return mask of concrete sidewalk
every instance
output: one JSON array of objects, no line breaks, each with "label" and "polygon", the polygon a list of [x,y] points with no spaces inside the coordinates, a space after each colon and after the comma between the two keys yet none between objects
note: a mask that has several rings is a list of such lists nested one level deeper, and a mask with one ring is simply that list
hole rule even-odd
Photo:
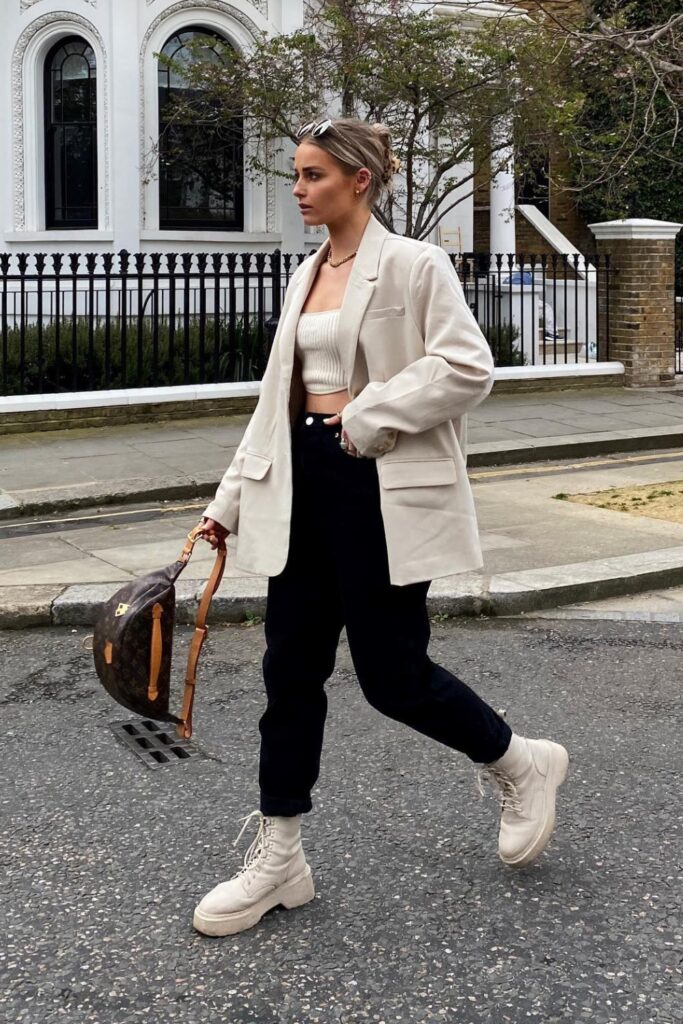
[{"label": "concrete sidewalk", "polygon": [[[485,563],[483,570],[434,581],[429,594],[430,611],[451,614],[506,614],[683,584],[683,524],[559,501],[555,495],[590,492],[609,487],[683,479],[683,450],[618,456],[600,456],[571,465],[550,463],[470,470],[478,512]],[[196,500],[137,506],[122,505],[38,518],[18,516],[0,522],[0,626],[92,624],[100,604],[127,581],[176,559],[188,528],[196,524],[206,502]],[[231,557],[234,539],[229,539],[226,575],[212,607],[214,621],[239,621],[247,611],[259,614],[264,610],[267,579],[238,570]],[[227,433],[236,441],[241,428],[234,424],[220,428],[200,423],[191,441],[147,436],[158,428],[130,433],[126,443],[143,448],[185,442],[185,466],[210,432],[209,447],[220,451],[221,465],[229,460]],[[199,544],[178,585],[179,620],[190,621],[214,556],[207,544]],[[499,415],[505,403],[509,412],[520,399],[499,399],[478,416]],[[66,445],[86,442],[66,436],[51,443]],[[119,466],[124,465],[125,455],[121,449],[110,456]],[[678,409],[678,398],[661,402],[661,410],[669,406]],[[81,456],[88,461],[107,458],[102,453]],[[90,442],[105,444],[105,438],[90,438]],[[647,396],[636,394],[638,402],[648,401]],[[636,406],[636,415],[643,415],[643,406]],[[16,458],[17,476],[22,468]]]},{"label": "concrete sidewalk", "polygon": [[[154,500],[206,497],[212,495],[242,436],[250,415],[120,426],[0,436],[0,519],[55,512],[63,509]],[[468,463],[470,468],[607,453],[683,446],[683,385],[673,389],[630,391],[619,388],[593,388],[512,395],[494,394],[469,414],[469,442]]]},{"label": "concrete sidewalk", "polygon": [[[601,456],[600,445],[621,432],[627,449],[640,442],[663,449],[683,440],[683,400],[675,393],[610,391],[491,398],[471,415],[471,470],[485,554],[484,571],[434,580],[429,595],[430,611],[451,614],[507,614],[683,583],[683,525],[560,501],[554,495],[683,479],[683,451]],[[0,528],[0,625],[91,624],[102,602],[126,581],[175,560],[188,530],[196,523],[207,502],[203,499],[168,500],[173,493],[212,493],[249,417],[220,422],[139,426],[111,430],[13,436],[0,441],[6,505]],[[268,579],[240,572],[229,556],[226,576],[212,608],[214,620],[240,620],[246,611],[263,614]],[[475,468],[476,456],[514,455],[517,461],[544,450],[543,430],[554,427],[563,444],[576,443],[580,455],[594,450],[596,457],[573,466],[535,462],[517,467]],[[206,544],[199,545],[178,586],[180,620],[190,621],[214,556]],[[33,501],[51,509],[50,515],[28,517]],[[77,513],[64,510],[74,500],[90,509]],[[558,434],[573,418],[574,434]],[[167,500],[149,505],[159,495]],[[137,507],[128,503],[137,494]]]}]

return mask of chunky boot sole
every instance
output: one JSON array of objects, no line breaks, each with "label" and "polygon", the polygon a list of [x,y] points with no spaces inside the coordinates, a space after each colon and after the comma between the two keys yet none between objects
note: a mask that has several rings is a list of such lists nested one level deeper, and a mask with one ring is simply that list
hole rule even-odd
[{"label": "chunky boot sole", "polygon": [[541,832],[533,839],[529,846],[514,858],[505,857],[500,854],[501,860],[510,867],[524,867],[533,862],[544,850],[554,829],[556,817],[556,790],[565,780],[568,772],[569,762],[569,755],[565,748],[559,744],[548,741],[553,750],[545,783],[546,815]]},{"label": "chunky boot sole", "polygon": [[305,871],[300,875],[284,883],[250,907],[237,912],[224,914],[205,914],[198,909],[194,911],[193,926],[197,931],[210,936],[224,936],[238,933],[255,925],[268,910],[279,904],[290,910],[314,899],[315,893],[310,866],[306,865]]}]

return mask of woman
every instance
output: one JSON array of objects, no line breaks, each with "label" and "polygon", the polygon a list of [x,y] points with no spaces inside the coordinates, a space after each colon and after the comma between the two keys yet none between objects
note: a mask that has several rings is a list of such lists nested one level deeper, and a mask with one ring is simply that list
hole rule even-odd
[{"label": "woman", "polygon": [[430,628],[425,602],[431,579],[482,565],[474,508],[462,451],[465,411],[483,400],[492,386],[493,364],[488,345],[467,305],[451,261],[438,246],[389,233],[370,212],[397,169],[387,129],[349,118],[307,124],[299,130],[293,192],[306,224],[326,225],[329,235],[316,254],[297,269],[289,285],[257,405],[235,457],[205,513],[203,537],[215,548],[230,533],[237,534],[236,566],[269,576],[263,669],[268,704],[260,722],[260,808],[245,818],[258,817],[259,829],[237,876],[214,887],[195,908],[194,927],[208,935],[232,934],[254,925],[272,905],[298,906],[314,898],[314,887],[301,845],[301,816],[312,808],[310,792],[318,777],[327,704],[324,684],[333,672],[340,631],[345,625],[353,664],[366,699],[381,712],[467,755],[500,785],[502,810],[498,855],[509,865],[527,865],[543,851],[555,823],[555,791],[566,776],[569,755],[560,744],[516,736],[502,718],[461,681],[427,657]]}]

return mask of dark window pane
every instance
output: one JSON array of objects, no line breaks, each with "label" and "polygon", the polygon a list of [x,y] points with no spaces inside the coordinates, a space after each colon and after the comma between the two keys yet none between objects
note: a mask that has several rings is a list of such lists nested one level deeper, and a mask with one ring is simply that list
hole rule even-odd
[{"label": "dark window pane", "polygon": [[549,213],[548,157],[546,152],[536,152],[528,157],[528,165],[523,170],[517,169],[515,187],[517,204],[533,205],[547,217]]},{"label": "dark window pane", "polygon": [[70,226],[69,221],[79,225],[92,220],[92,188],[96,141],[90,127],[70,126],[56,126],[52,133],[52,146],[53,164],[54,226]]},{"label": "dark window pane", "polygon": [[[173,96],[181,93],[188,97],[187,85],[181,74],[160,65],[158,81],[160,152],[160,227],[199,228],[241,230],[243,225],[243,136],[241,119],[229,129],[208,119],[190,124],[168,124]],[[202,47],[200,59],[217,62],[226,59],[215,47],[215,42],[225,42],[214,34],[198,28],[191,28],[175,34],[164,46],[163,53],[186,67],[195,57],[186,44],[197,37],[211,37]]]},{"label": "dark window pane", "polygon": [[62,80],[62,118],[64,122],[85,123],[90,120],[90,86],[88,81],[68,81]]},{"label": "dark window pane", "polygon": [[96,65],[94,51],[83,39],[72,38],[60,42],[47,56],[45,68],[45,87],[46,223],[48,228],[97,227],[97,137],[96,114]]},{"label": "dark window pane", "polygon": [[82,55],[73,54],[68,56],[63,60],[61,68],[63,80],[68,81],[79,79],[88,79],[90,72],[90,66],[86,58]]},{"label": "dark window pane", "polygon": [[51,117],[52,122],[58,122],[62,120],[62,102],[61,75],[61,71],[52,71],[52,84],[50,101]]}]

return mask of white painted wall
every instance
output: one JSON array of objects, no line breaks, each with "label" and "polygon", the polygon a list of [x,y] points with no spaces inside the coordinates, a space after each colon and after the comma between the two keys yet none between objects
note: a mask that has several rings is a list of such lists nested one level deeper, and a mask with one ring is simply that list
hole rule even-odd
[{"label": "white painted wall", "polygon": [[[218,30],[237,47],[246,47],[254,29],[274,33],[291,31],[303,25],[304,0],[0,0],[0,152],[4,154],[0,172],[0,252],[116,252],[125,248],[130,252],[267,251],[277,247],[292,253],[317,248],[325,230],[305,228],[291,195],[291,183],[283,178],[255,183],[245,177],[245,223],[243,232],[204,232],[160,231],[157,178],[145,183],[146,160],[157,125],[157,90],[155,53],[179,27],[199,22]],[[97,230],[46,231],[44,217],[42,75],[45,53],[62,35],[79,34],[91,42],[98,59],[99,179],[99,225]],[[458,204],[430,234],[428,239],[449,249],[472,249],[473,207],[471,197]],[[463,15],[457,4],[439,6],[438,13]],[[456,177],[467,173],[468,164],[454,169]],[[482,5],[487,14],[498,8],[493,2]],[[288,142],[282,165],[294,147]],[[417,10],[423,6],[419,0],[409,0]],[[331,98],[329,110],[334,117],[335,105]]]},{"label": "white painted wall", "polygon": [[[322,234],[306,234],[287,180],[273,178],[260,183],[245,178],[245,230],[241,232],[201,232],[159,231],[157,179],[144,184],[143,152],[149,149],[157,121],[156,51],[160,50],[168,36],[183,26],[199,22],[216,29],[238,47],[247,47],[254,29],[274,33],[296,29],[303,22],[303,0],[39,0],[0,0],[0,151],[5,155],[0,170],[0,251],[20,253],[151,251],[267,251],[276,247],[295,253],[317,247]],[[99,225],[97,230],[46,231],[44,219],[42,73],[46,51],[66,34],[80,34],[92,44],[98,60]]]}]

